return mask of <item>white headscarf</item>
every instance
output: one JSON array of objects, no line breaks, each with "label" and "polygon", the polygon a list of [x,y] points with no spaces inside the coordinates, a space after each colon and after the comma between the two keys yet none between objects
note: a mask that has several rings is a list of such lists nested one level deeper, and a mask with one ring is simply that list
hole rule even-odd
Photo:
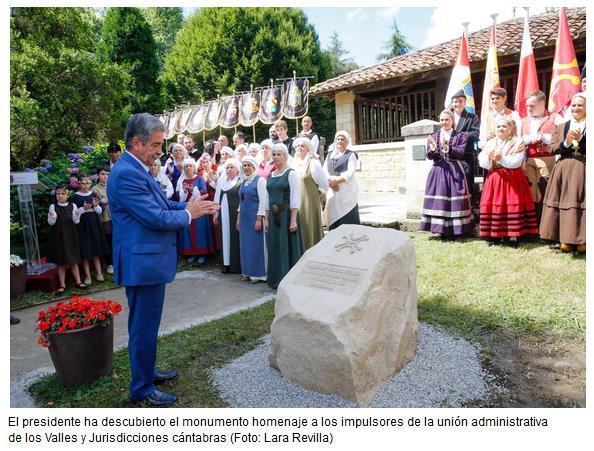
[{"label": "white headscarf", "polygon": [[233,157],[234,155],[233,149],[232,149],[228,146],[224,146],[220,149],[220,153],[222,154],[226,154],[230,157]]},{"label": "white headscarf", "polygon": [[278,150],[282,151],[287,159],[289,156],[289,154],[287,146],[282,143],[278,142],[280,143],[273,144],[272,149],[272,151],[277,150]]},{"label": "white headscarf", "polygon": [[251,164],[254,168],[255,171],[258,167],[258,164],[255,158],[250,155],[245,155],[247,156],[244,156],[241,162],[242,162],[242,164],[247,162],[247,163]]},{"label": "white headscarf", "polygon": [[295,150],[299,144],[302,144],[306,146],[309,152],[313,151],[312,150],[312,145],[311,140],[306,137],[299,137],[294,140],[292,145]]},{"label": "white headscarf", "polygon": [[235,158],[230,158],[225,161],[224,166],[225,168],[230,165],[234,166],[238,171],[239,172],[241,172],[241,164],[239,160]]},{"label": "white headscarf", "polygon": [[336,132],[334,140],[334,144],[335,144],[338,136],[342,136],[345,138],[347,147],[351,144],[351,140],[350,136],[347,131],[343,130],[340,130]]}]

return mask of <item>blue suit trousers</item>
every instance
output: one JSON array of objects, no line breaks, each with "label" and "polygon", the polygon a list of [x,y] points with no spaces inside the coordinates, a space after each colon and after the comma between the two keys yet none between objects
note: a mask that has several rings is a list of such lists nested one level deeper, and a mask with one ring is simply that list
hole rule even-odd
[{"label": "blue suit trousers", "polygon": [[156,374],[156,357],[158,333],[164,302],[165,284],[157,284],[126,287],[129,309],[128,327],[129,337],[128,347],[131,370],[130,395],[132,401],[139,401],[150,395],[156,388],[153,382]]}]

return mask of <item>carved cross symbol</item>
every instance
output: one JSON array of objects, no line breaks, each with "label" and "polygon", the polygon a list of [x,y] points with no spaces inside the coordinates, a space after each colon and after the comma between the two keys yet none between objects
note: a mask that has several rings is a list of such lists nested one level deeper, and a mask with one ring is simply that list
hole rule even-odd
[{"label": "carved cross symbol", "polygon": [[349,249],[351,254],[361,250],[360,243],[364,241],[368,241],[369,239],[367,235],[363,235],[359,237],[355,237],[354,234],[349,234],[349,237],[345,236],[341,237],[346,241],[335,245],[336,252],[338,252],[344,249]]}]

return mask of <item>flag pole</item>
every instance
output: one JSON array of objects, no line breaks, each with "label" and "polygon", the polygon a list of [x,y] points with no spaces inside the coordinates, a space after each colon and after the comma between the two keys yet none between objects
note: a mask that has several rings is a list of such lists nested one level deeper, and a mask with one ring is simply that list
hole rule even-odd
[{"label": "flag pole", "polygon": [[[298,120],[296,117],[295,121],[296,131],[296,136],[300,135],[299,134],[299,131]],[[293,81],[296,85],[296,72],[294,69],[293,74]]]},{"label": "flag pole", "polygon": [[[256,141],[255,123],[255,121],[254,124],[252,124],[253,139],[255,143]],[[253,95],[253,84],[251,84],[250,87],[250,91]]]}]

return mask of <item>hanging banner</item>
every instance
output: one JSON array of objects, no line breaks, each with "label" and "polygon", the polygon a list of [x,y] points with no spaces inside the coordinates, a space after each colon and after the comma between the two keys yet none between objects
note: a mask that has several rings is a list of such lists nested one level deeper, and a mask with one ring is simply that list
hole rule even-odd
[{"label": "hanging banner", "polygon": [[222,107],[220,125],[224,128],[233,128],[239,124],[239,110],[240,96],[232,96],[222,100]]},{"label": "hanging banner", "polygon": [[169,121],[167,125],[167,128],[165,133],[164,138],[168,140],[172,138],[175,134],[175,126],[179,117],[180,111],[176,111],[169,114]]},{"label": "hanging banner", "polygon": [[211,130],[219,126],[220,122],[220,118],[221,108],[222,103],[219,99],[208,103],[206,107],[207,107],[207,111],[206,116],[204,127],[205,130]]},{"label": "hanging banner", "polygon": [[258,115],[260,108],[260,92],[256,91],[242,94],[240,104],[240,124],[245,127],[251,126],[255,124],[258,120]]},{"label": "hanging banner", "polygon": [[186,129],[186,125],[190,116],[192,112],[192,108],[185,108],[187,109],[180,110],[180,111],[174,130],[176,134],[183,133]]},{"label": "hanging banner", "polygon": [[186,130],[191,133],[197,133],[201,132],[204,128],[204,124],[206,115],[206,107],[203,105],[199,105],[194,107],[186,125]]},{"label": "hanging banner", "polygon": [[282,104],[283,97],[282,92],[282,87],[278,87],[266,88],[262,90],[259,117],[262,123],[269,124],[275,123],[281,118],[283,113]]},{"label": "hanging banner", "polygon": [[158,118],[163,124],[167,132],[169,121],[170,118],[168,114],[161,114],[163,115],[159,115]]},{"label": "hanging banner", "polygon": [[292,119],[297,119],[306,115],[308,110],[308,90],[309,84],[308,79],[296,79],[292,80],[284,81],[284,97],[285,101],[283,110],[285,118]]}]

